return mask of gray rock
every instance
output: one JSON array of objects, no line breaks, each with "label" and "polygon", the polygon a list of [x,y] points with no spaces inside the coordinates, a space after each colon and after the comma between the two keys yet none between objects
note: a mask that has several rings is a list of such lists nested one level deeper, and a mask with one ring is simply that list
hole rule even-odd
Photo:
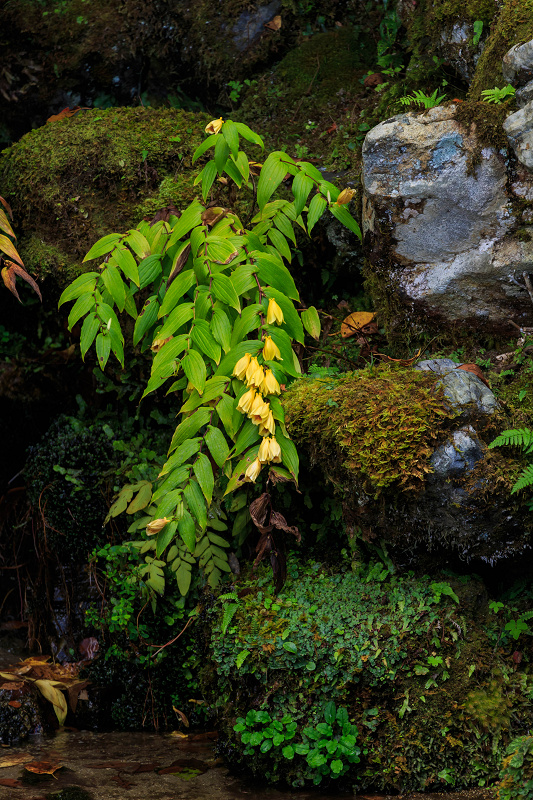
[{"label": "gray rock", "polygon": [[502,63],[503,78],[507,83],[515,85],[515,87],[524,86],[527,82],[533,78],[533,39],[523,44],[517,44],[508,51],[504,57]]},{"label": "gray rock", "polygon": [[[523,271],[533,271],[533,242],[521,240],[512,234],[517,225],[508,191],[505,157],[493,148],[481,148],[473,131],[466,130],[454,118],[455,106],[435,108],[423,113],[402,114],[380,123],[367,134],[363,148],[363,225],[365,250],[370,263],[387,281],[388,290],[395,289],[410,317],[412,310],[443,322],[457,322],[495,332],[507,330],[509,317],[522,325],[533,324],[533,311],[529,296],[521,280]],[[471,162],[476,152],[481,158],[473,171]],[[533,177],[527,177],[523,179],[533,190]]]},{"label": "gray rock", "polygon": [[506,118],[503,125],[510,144],[519,161],[531,171],[533,168],[533,99],[523,107]]},{"label": "gray rock", "polygon": [[436,382],[436,387],[443,386],[444,394],[452,408],[463,409],[463,415],[467,416],[472,413],[477,414],[492,414],[500,407],[492,391],[485,385],[481,379],[471,372],[461,369],[458,364],[450,359],[433,359],[420,362],[416,365],[415,370],[431,371],[444,377]]},{"label": "gray rock", "polygon": [[233,41],[238,51],[242,52],[255,42],[265,30],[264,25],[272,19],[281,9],[281,0],[273,0],[267,5],[261,6],[255,10],[243,11],[237,20],[232,30]]},{"label": "gray rock", "polygon": [[526,105],[533,100],[533,80],[528,82],[525,86],[517,90],[515,96],[516,102],[519,108],[522,108]]},{"label": "gray rock", "polygon": [[461,21],[445,27],[441,32],[438,47],[439,56],[447,61],[461,76],[468,84],[472,81],[477,63],[482,52],[484,41],[480,41],[477,46],[473,48],[474,27],[471,21]]},{"label": "gray rock", "polygon": [[452,477],[459,477],[472,470],[484,455],[482,447],[473,427],[469,425],[453,433],[449,441],[439,446],[430,459],[430,463],[434,471],[428,479],[433,482],[437,479]]}]

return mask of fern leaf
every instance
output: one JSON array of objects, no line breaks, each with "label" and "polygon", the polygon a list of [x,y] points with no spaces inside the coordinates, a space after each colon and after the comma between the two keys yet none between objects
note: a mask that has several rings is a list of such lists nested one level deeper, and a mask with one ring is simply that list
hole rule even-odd
[{"label": "fern leaf", "polygon": [[522,429],[515,429],[503,431],[494,441],[490,443],[489,448],[493,448],[499,446],[508,446],[521,447],[525,449],[529,452],[532,447],[533,449],[533,430],[527,428]]},{"label": "fern leaf", "polygon": [[512,488],[511,495],[525,488],[533,485],[533,464],[530,464],[525,468],[517,481]]},{"label": "fern leaf", "polygon": [[228,600],[238,601],[239,599],[237,593],[233,592],[229,592],[219,596],[219,600],[225,601]]},{"label": "fern leaf", "polygon": [[239,603],[230,603],[225,606],[221,627],[222,636],[223,634],[224,636],[236,612],[239,607]]}]

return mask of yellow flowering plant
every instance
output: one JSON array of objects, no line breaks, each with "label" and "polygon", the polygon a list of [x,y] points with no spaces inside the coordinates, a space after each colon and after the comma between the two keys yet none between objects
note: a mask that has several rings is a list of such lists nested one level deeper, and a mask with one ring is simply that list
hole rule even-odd
[{"label": "yellow flowering plant", "polygon": [[[224,534],[240,542],[249,519],[246,488],[260,478],[298,482],[298,455],[285,427],[280,388],[298,376],[300,368],[291,344],[304,342],[304,331],[318,339],[321,325],[315,308],[296,310],[301,299],[289,269],[297,226],[309,234],[326,209],[360,237],[359,227],[348,211],[344,195],[312,165],[277,151],[267,156],[256,183],[243,144],[263,148],[262,138],[244,124],[218,118],[206,127],[207,138],[194,153],[193,163],[212,153],[196,178],[202,194],[178,215],[150,224],[144,221],[125,233],[110,233],[95,243],[83,261],[95,263],[93,269],[79,276],[62,294],[59,305],[74,301],[68,317],[69,329],[82,320],[80,343],[83,358],[93,344],[102,371],[112,353],[124,367],[124,332],[128,314],[134,321],[132,345],[153,353],[151,373],[142,397],[163,387],[182,396],[178,423],[171,441],[167,458],[155,486],[124,487],[110,510],[110,517],[126,511],[144,511],[130,526],[130,532],[144,531],[143,538],[133,543],[146,557],[149,584],[155,593],[164,592],[163,566],[168,565],[175,574],[181,594],[186,595],[197,568],[213,588],[230,569],[227,553],[232,543],[219,534],[227,531],[226,516],[220,505],[222,496],[234,493],[233,509],[238,511],[232,532]],[[234,210],[215,205],[217,194],[213,188],[218,177],[250,199],[252,220],[245,226]],[[271,198],[286,176],[291,176],[293,200]]]}]

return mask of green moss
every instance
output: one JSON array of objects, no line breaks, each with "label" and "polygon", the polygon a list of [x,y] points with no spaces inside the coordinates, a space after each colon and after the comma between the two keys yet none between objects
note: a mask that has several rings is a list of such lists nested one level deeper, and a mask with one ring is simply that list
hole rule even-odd
[{"label": "green moss", "polygon": [[60,281],[71,279],[78,269],[83,257],[95,240],[109,232],[126,230],[143,216],[171,203],[184,208],[196,194],[192,186],[191,159],[194,150],[202,140],[207,117],[179,111],[135,108],[82,111],[72,118],[50,123],[29,133],[0,156],[0,182],[4,195],[11,201],[21,237],[20,250],[28,269],[40,277],[52,271]]},{"label": "green moss", "polygon": [[502,149],[506,150],[508,146],[508,141],[502,126],[505,119],[511,110],[509,104],[491,104],[484,102],[470,100],[457,105],[455,116],[457,120],[476,135],[480,148],[487,146],[493,147],[497,150]]},{"label": "green moss", "polygon": [[441,392],[435,390],[435,378],[432,373],[384,366],[361,370],[338,379],[303,379],[293,384],[284,397],[288,428],[296,443],[307,448],[313,461],[319,461],[336,483],[342,479],[339,466],[350,483],[355,483],[363,490],[376,495],[393,484],[403,493],[422,488],[426,473],[430,471],[429,459],[442,432],[442,423],[456,415],[444,408]]},{"label": "green moss", "polygon": [[503,56],[515,44],[526,42],[533,38],[533,0],[505,0],[498,15],[494,21],[488,38],[477,66],[475,76],[469,91],[469,98],[473,100],[480,100],[482,90],[503,86],[502,63]]}]

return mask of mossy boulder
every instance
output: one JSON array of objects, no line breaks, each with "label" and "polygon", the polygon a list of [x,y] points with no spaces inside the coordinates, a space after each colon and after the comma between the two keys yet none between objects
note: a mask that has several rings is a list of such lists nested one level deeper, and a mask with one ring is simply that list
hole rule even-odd
[{"label": "mossy boulder", "polygon": [[[519,458],[486,447],[505,426],[504,412],[487,413],[470,401],[457,404],[435,372],[380,366],[332,378],[300,379],[283,395],[288,429],[296,444],[318,465],[342,498],[345,519],[354,541],[360,536],[367,540],[382,539],[387,542],[398,564],[417,563],[431,569],[443,558],[458,557],[492,563],[507,557],[520,555],[529,549],[532,525],[524,502],[509,495],[523,465]],[[478,378],[468,374],[463,377],[486,389]]]},{"label": "mossy boulder", "polygon": [[68,282],[80,271],[83,258],[95,240],[110,232],[127,230],[145,216],[151,218],[157,210],[170,205],[185,208],[196,194],[192,184],[191,156],[203,138],[208,116],[180,111],[145,108],[118,108],[80,111],[76,116],[47,124],[27,134],[0,155],[0,184],[3,194],[12,205],[20,239],[20,252],[28,270],[39,278],[52,273],[60,283]]},{"label": "mossy boulder", "polygon": [[[256,576],[253,584],[239,584],[239,595],[224,596],[202,615],[209,635],[209,661],[201,675],[206,696],[219,712],[222,751],[230,762],[270,782],[299,787],[309,783],[335,782],[339,788],[388,792],[483,786],[496,779],[503,751],[511,738],[531,726],[532,714],[528,697],[532,687],[529,665],[530,639],[524,636],[515,645],[504,630],[505,645],[499,637],[499,620],[488,610],[486,592],[480,579],[398,576],[381,563],[373,563],[353,573],[346,564],[332,571],[313,561],[302,567],[289,562],[287,583],[279,594],[265,575]],[[356,730],[357,759],[350,764],[339,751],[338,710]],[[332,702],[337,711],[337,723],[326,716]],[[520,664],[511,654],[516,648],[524,657]],[[338,760],[349,768],[342,773]]]}]

